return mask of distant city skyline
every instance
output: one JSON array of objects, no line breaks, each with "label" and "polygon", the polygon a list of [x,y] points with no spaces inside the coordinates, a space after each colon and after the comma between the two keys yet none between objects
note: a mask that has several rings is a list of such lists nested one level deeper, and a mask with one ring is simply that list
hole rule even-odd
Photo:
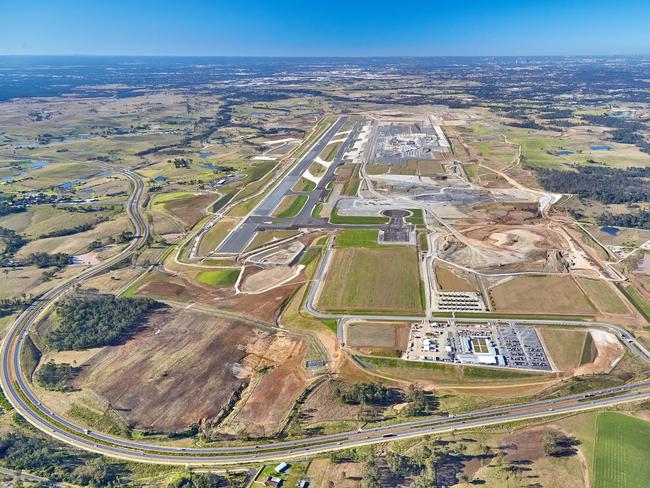
[{"label": "distant city skyline", "polygon": [[97,2],[83,2],[71,0],[19,2],[0,0],[0,54],[25,55],[286,56],[497,56],[650,54],[650,3],[636,0],[606,1],[515,1],[511,0],[412,3],[356,1],[303,2],[286,0],[241,2],[153,0]]}]

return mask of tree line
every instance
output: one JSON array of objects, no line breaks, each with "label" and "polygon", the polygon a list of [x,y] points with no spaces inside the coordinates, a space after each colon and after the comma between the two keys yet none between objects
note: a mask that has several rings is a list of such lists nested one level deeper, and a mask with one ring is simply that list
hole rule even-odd
[{"label": "tree line", "polygon": [[77,294],[58,303],[55,310],[58,324],[46,337],[47,345],[57,350],[79,350],[108,345],[118,344],[144,320],[150,311],[160,304],[150,298],[119,298],[109,294],[93,294],[87,295]]},{"label": "tree line", "polygon": [[579,166],[570,171],[542,168],[535,169],[540,183],[545,190],[557,193],[568,193],[575,194],[581,198],[592,199],[607,204],[638,202],[650,200],[650,184],[646,178],[650,178],[650,168],[634,168],[620,169],[603,167]]},{"label": "tree line", "polygon": [[602,225],[620,227],[626,227],[650,230],[650,211],[645,210],[641,210],[635,213],[619,214],[613,214],[610,212],[604,212],[597,217],[598,224]]},{"label": "tree line", "polygon": [[4,466],[16,470],[27,470],[34,474],[58,481],[63,481],[89,487],[101,487],[122,486],[117,478],[130,474],[125,464],[109,463],[97,455],[68,450],[58,443],[38,437],[31,437],[18,433],[8,433],[0,439],[0,457]]},{"label": "tree line", "polygon": [[87,223],[78,225],[70,228],[62,229],[55,230],[45,234],[41,234],[38,238],[41,239],[56,237],[61,237],[75,234],[93,229],[97,224],[105,222],[109,220],[107,216],[102,216],[93,223]]}]

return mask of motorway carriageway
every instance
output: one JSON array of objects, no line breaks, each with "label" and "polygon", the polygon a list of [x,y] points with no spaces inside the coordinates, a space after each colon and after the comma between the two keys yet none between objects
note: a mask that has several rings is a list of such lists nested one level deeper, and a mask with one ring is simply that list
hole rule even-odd
[{"label": "motorway carriageway", "polygon": [[133,222],[138,236],[122,253],[104,263],[91,268],[46,293],[23,312],[8,332],[2,345],[2,385],[8,399],[19,413],[40,430],[68,444],[91,451],[127,460],[155,463],[186,465],[229,465],[301,457],[312,454],[396,439],[413,437],[524,419],[544,417],[650,398],[650,380],[642,383],[626,385],[590,393],[462,414],[454,417],[428,417],[420,420],[376,427],[370,429],[268,444],[206,448],[188,448],[165,445],[155,445],[88,431],[53,412],[41,403],[32,391],[23,374],[20,363],[20,351],[29,328],[46,308],[75,285],[106,270],[132,255],[135,250],[147,240],[148,228],[140,212],[140,201],[144,186],[138,175],[124,171],[133,183],[133,193],[127,204],[127,213]]},{"label": "motorway carriageway", "polygon": [[79,428],[55,415],[50,416],[58,422],[63,420],[67,428],[76,430],[77,436],[55,426],[50,427],[49,434],[74,445],[79,445],[80,437],[83,442],[80,447],[112,456],[131,460],[172,464],[207,465],[225,465],[284,459],[358,446],[451,431],[468,429],[484,425],[557,415],[638,400],[650,397],[650,380],[640,384],[622,386],[590,393],[514,406],[461,414],[453,417],[439,417],[343,433],[261,445],[217,448],[187,448],[152,445],[140,442],[130,441],[91,432],[86,435]]}]

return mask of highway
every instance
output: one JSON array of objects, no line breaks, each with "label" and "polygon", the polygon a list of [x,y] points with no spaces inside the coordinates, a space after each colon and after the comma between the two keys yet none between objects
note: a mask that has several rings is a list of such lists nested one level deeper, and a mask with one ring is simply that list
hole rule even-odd
[{"label": "highway", "polygon": [[[39,401],[23,373],[20,363],[20,352],[31,325],[35,323],[44,311],[69,290],[88,279],[129,258],[148,238],[148,228],[139,208],[144,189],[142,181],[136,173],[124,170],[124,174],[132,181],[132,190],[125,209],[134,226],[136,238],[119,254],[105,262],[88,269],[44,294],[21,314],[7,333],[1,347],[2,367],[0,378],[6,397],[20,414],[35,427],[55,438],[76,447],[117,458],[142,462],[182,465],[234,465],[304,457],[309,455],[357,446],[472,428],[499,423],[558,415],[650,398],[650,381],[607,389],[596,392],[472,412],[453,416],[434,416],[412,421],[329,435],[311,437],[281,442],[213,447],[179,447],[167,444],[156,445],[137,440],[130,440],[100,433],[90,432],[55,413]],[[583,322],[530,321],[536,323],[600,326],[614,328],[627,344],[638,347],[637,355],[650,363],[650,354],[625,331],[611,324]],[[317,280],[323,276],[333,241],[329,241],[326,255],[318,270]],[[324,314],[312,309],[314,315],[345,320],[355,316]],[[309,308],[317,286],[311,286],[308,303]],[[396,317],[406,320],[419,320],[424,317]],[[377,320],[395,319],[395,317],[378,316]]]}]

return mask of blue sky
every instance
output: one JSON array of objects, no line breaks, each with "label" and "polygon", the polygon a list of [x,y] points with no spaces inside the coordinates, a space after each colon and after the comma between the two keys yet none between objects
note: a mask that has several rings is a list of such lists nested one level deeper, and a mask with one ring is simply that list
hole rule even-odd
[{"label": "blue sky", "polygon": [[0,0],[0,54],[187,55],[300,56],[461,55],[650,54],[650,1],[573,1],[439,0],[401,1],[331,0],[326,2],[273,0],[259,1],[80,0]]}]

